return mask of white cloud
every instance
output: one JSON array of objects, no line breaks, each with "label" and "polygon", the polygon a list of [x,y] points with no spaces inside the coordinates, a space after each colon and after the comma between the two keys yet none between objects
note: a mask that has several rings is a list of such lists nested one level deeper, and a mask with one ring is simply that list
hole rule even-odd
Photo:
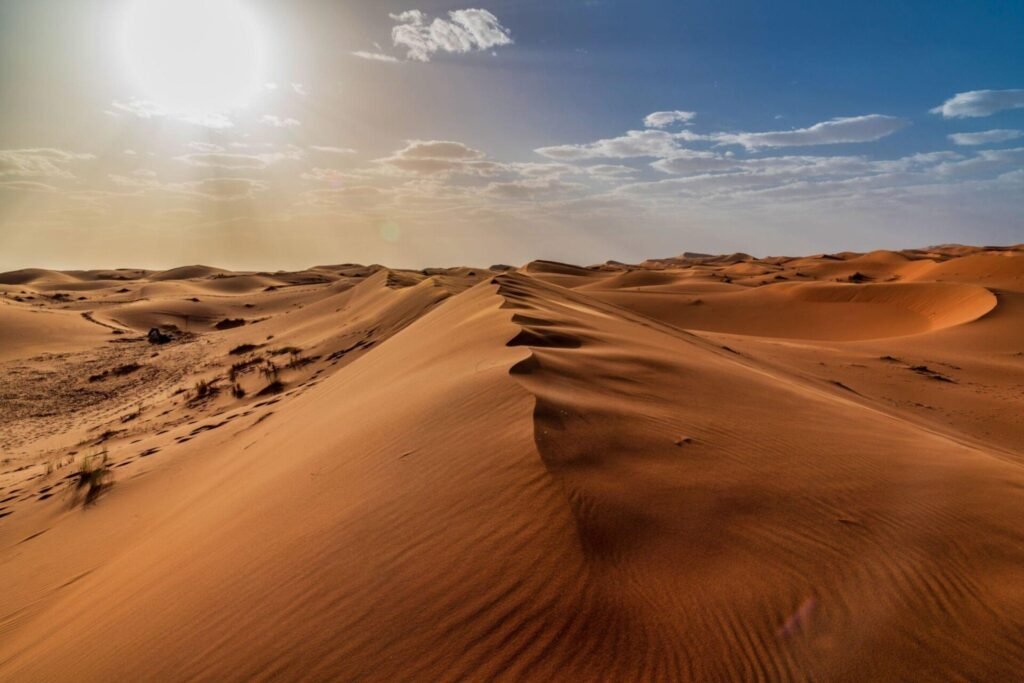
[{"label": "white cloud", "polygon": [[357,154],[355,149],[333,146],[311,145],[308,149],[315,151],[328,154],[347,155]]},{"label": "white cloud", "polygon": [[986,117],[1003,110],[1024,108],[1024,89],[1011,89],[1007,90],[980,90],[958,93],[941,105],[931,110],[931,113],[939,114],[946,118]]},{"label": "white cloud", "polygon": [[188,148],[200,152],[208,153],[225,151],[223,146],[207,142],[199,141],[193,141],[188,143]]},{"label": "white cloud", "polygon": [[459,159],[459,160],[484,158],[485,154],[480,151],[469,147],[460,142],[448,141],[431,141],[413,140],[408,143],[407,147],[399,151],[398,155],[409,158]]},{"label": "white cloud", "polygon": [[696,117],[696,112],[676,110],[674,111],[667,111],[655,112],[647,116],[644,120],[644,125],[649,128],[665,128],[675,123],[690,124]]},{"label": "white cloud", "polygon": [[312,190],[303,193],[303,201],[307,204],[314,206],[336,208],[364,208],[378,205],[390,199],[390,193],[383,189],[371,186],[362,185],[358,186],[352,186]]},{"label": "white cloud", "polygon": [[365,177],[361,174],[355,174],[348,172],[330,168],[315,167],[307,171],[300,175],[301,179],[319,182],[328,183],[334,185],[339,185],[346,181],[355,180],[361,180]]},{"label": "white cloud", "polygon": [[[196,197],[209,200],[226,202],[252,198],[258,193],[266,191],[268,187],[264,182],[246,178],[208,178],[186,182],[162,182],[154,172],[140,169],[128,175],[109,174],[109,179],[116,187],[142,192],[148,191]],[[93,200],[106,198],[111,193],[92,193]],[[89,199],[89,193],[79,193],[79,198]]]},{"label": "white cloud", "polygon": [[212,178],[188,183],[183,183],[180,187],[189,193],[217,201],[235,201],[254,197],[256,193],[265,191],[268,187],[264,184],[250,179],[240,178]]},{"label": "white cloud", "polygon": [[153,102],[139,99],[133,99],[127,102],[114,101],[111,105],[115,111],[130,114],[142,119],[163,118],[166,114],[165,110]]},{"label": "white cloud", "polygon": [[714,152],[689,150],[684,149],[675,152],[670,156],[659,160],[650,165],[661,172],[672,174],[680,174],[703,173],[734,168],[740,165],[739,161],[732,157]]},{"label": "white cloud", "polygon": [[754,133],[722,133],[711,136],[722,145],[741,145],[749,149],[755,148],[804,146],[868,142],[878,140],[894,133],[907,125],[906,121],[896,117],[874,114],[860,116],[835,118],[806,128],[787,131],[777,131]]},{"label": "white cloud", "polygon": [[296,119],[288,117],[280,117],[268,114],[261,117],[260,122],[266,125],[278,128],[294,128],[301,127],[302,123]]},{"label": "white cloud", "polygon": [[535,163],[537,162],[520,162],[514,163],[506,164],[507,169],[511,172],[527,178],[543,178],[560,177],[566,175],[571,175],[580,174],[582,171],[581,167],[570,164],[547,162]]},{"label": "white cloud", "polygon": [[185,111],[173,111],[165,108],[151,101],[134,98],[126,102],[115,101],[111,104],[113,111],[106,112],[112,115],[128,114],[143,120],[170,119],[197,126],[214,129],[225,129],[234,127],[234,123],[226,114],[220,113]]},{"label": "white cloud", "polygon": [[57,191],[56,187],[42,183],[30,181],[5,181],[0,183],[0,190],[6,191],[21,192],[52,193]]},{"label": "white cloud", "polygon": [[957,145],[966,146],[971,146],[991,144],[1005,142],[1018,139],[1024,136],[1024,131],[1003,129],[997,129],[980,132],[968,133],[957,133],[949,135],[948,138]]},{"label": "white cloud", "polygon": [[156,179],[155,175],[142,174],[135,172],[129,175],[113,174],[109,174],[108,177],[117,187],[140,190],[157,189],[164,189],[164,185]]},{"label": "white cloud", "polygon": [[308,96],[309,92],[307,87],[301,83],[292,83],[291,86],[292,90],[297,94],[303,97]]},{"label": "white cloud", "polygon": [[529,179],[489,184],[484,190],[484,194],[495,198],[520,201],[532,201],[549,200],[569,196],[586,190],[586,186],[573,183],[567,183],[556,178],[535,178]]},{"label": "white cloud", "polygon": [[968,158],[958,158],[944,161],[936,169],[943,175],[950,178],[968,178],[1007,172],[1019,169],[1024,166],[1024,147],[996,150],[980,150],[975,156]]},{"label": "white cloud", "polygon": [[505,28],[494,14],[484,9],[464,9],[449,12],[449,20],[437,18],[428,23],[428,16],[418,9],[390,15],[399,24],[392,28],[392,39],[395,46],[407,49],[407,59],[428,63],[436,52],[463,54],[513,44],[509,29]]},{"label": "white cloud", "polygon": [[410,140],[408,144],[389,157],[375,161],[389,173],[420,175],[494,175],[507,169],[504,165],[490,161],[486,161],[482,152],[462,143],[449,140]]},{"label": "white cloud", "polygon": [[534,150],[539,154],[549,158],[561,160],[578,160],[607,158],[612,159],[620,159],[646,157],[668,157],[678,150],[678,141],[695,137],[687,133],[675,134],[664,131],[648,129],[641,131],[628,131],[624,136],[600,140],[593,143],[578,145],[564,145],[545,147]]},{"label": "white cloud", "polygon": [[81,154],[53,148],[34,148],[32,149],[0,150],[0,177],[45,178],[61,178],[70,179],[75,177],[66,167],[75,161],[90,160],[96,158],[91,154]]},{"label": "white cloud", "polygon": [[241,169],[248,168],[259,169],[266,168],[269,162],[258,156],[222,153],[198,153],[176,157],[175,160],[192,166],[201,167],[229,169]]},{"label": "white cloud", "polygon": [[351,54],[356,57],[366,60],[383,62],[388,63],[397,63],[402,61],[393,56],[378,52],[362,51],[353,51]]},{"label": "white cloud", "polygon": [[304,155],[302,149],[293,145],[288,145],[280,151],[270,151],[259,154],[248,154],[228,153],[220,151],[194,153],[175,157],[175,160],[192,166],[199,167],[229,169],[263,169],[273,164],[283,161],[301,159]]},{"label": "white cloud", "polygon": [[588,175],[595,178],[609,180],[626,178],[638,173],[638,170],[632,167],[623,165],[602,164],[592,166],[584,167],[581,170]]},{"label": "white cloud", "polygon": [[651,182],[639,182],[623,185],[613,191],[614,196],[642,197],[662,201],[722,202],[745,199],[802,201],[826,198],[864,198],[868,194],[909,192],[931,187],[949,187],[965,181],[995,182],[1006,174],[1019,170],[1024,162],[1024,148],[1000,150],[984,150],[969,158],[950,151],[916,154],[892,160],[872,160],[863,156],[792,156],[741,158],[720,156],[721,168],[702,168],[699,164],[716,160],[702,155],[682,157],[681,166],[673,167],[669,158],[653,165],[666,172],[676,171],[682,176]]},{"label": "white cloud", "polygon": [[501,172],[505,167],[500,164],[486,160],[484,153],[458,142],[448,141],[431,141],[413,140],[389,157],[377,160],[377,163],[393,172],[417,175],[450,175],[455,174],[488,176]]}]

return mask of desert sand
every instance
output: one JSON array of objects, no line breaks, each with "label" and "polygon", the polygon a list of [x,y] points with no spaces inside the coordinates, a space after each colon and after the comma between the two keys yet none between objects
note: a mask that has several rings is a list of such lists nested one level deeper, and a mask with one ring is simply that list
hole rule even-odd
[{"label": "desert sand", "polygon": [[[0,276],[0,681],[356,680],[727,681],[738,680],[1019,681],[1024,663],[1024,247],[954,247],[768,258],[691,254],[639,263],[584,267],[540,261],[517,267],[402,270],[356,265],[323,266],[297,273],[236,273],[201,265],[165,271],[15,271]],[[170,337],[165,345],[146,340],[153,327]]]}]

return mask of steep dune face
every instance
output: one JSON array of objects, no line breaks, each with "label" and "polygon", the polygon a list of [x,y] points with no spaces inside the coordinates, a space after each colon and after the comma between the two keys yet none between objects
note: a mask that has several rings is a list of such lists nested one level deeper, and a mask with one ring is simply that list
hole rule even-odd
[{"label": "steep dune face", "polygon": [[[189,270],[126,282],[87,301],[12,293],[0,302],[0,448],[0,680],[1013,680],[1023,669],[1024,450],[1019,387],[1024,385],[1024,295],[1012,289],[1021,262],[1014,252],[846,255],[802,259],[691,255],[634,266],[577,267],[541,262],[505,275],[471,268],[413,272],[349,265],[272,276]],[[77,467],[105,451],[113,485],[84,507]],[[156,348],[135,332],[184,315],[204,323]],[[876,278],[876,282],[836,282],[835,265]],[[3,341],[17,337],[19,354],[5,360]],[[244,318],[240,327],[217,331],[214,321]],[[29,359],[51,342],[62,356]],[[821,282],[794,272],[828,271]]]}]

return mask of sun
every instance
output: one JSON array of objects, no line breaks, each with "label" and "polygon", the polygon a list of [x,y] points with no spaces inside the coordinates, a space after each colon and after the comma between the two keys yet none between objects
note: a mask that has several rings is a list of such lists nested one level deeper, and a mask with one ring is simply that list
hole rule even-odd
[{"label": "sun", "polygon": [[260,89],[263,79],[264,45],[255,17],[241,0],[131,0],[124,20],[122,38],[123,57],[137,87],[141,89],[145,98],[170,111],[199,114],[220,113],[246,105]]}]

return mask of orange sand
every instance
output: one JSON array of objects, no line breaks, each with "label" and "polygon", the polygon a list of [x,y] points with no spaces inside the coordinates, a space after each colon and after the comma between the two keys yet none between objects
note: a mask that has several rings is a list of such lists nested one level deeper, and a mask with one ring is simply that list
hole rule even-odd
[{"label": "orange sand", "polygon": [[[233,273],[200,265],[168,271],[18,272],[0,275],[0,681],[208,680],[829,680],[1017,680],[1024,664],[1024,248],[954,248],[790,258],[697,255],[587,268],[538,261],[510,272],[465,268],[417,272],[351,265],[318,267],[301,273]],[[108,456],[111,484],[88,506],[73,485],[84,458]],[[160,325],[175,339],[152,347],[143,335]]]}]

